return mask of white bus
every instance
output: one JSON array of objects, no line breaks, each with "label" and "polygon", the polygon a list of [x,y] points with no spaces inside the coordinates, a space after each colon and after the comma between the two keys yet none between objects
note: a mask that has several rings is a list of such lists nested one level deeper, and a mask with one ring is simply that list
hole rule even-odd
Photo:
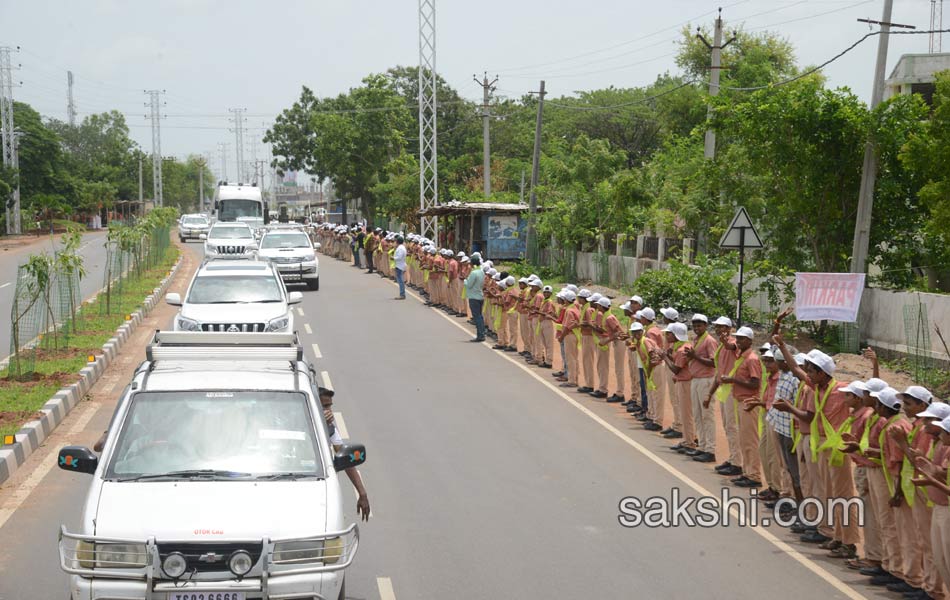
[{"label": "white bus", "polygon": [[215,191],[212,212],[213,221],[238,221],[247,223],[255,232],[270,221],[266,205],[260,189],[256,185],[240,184],[233,184],[226,182],[220,182]]}]

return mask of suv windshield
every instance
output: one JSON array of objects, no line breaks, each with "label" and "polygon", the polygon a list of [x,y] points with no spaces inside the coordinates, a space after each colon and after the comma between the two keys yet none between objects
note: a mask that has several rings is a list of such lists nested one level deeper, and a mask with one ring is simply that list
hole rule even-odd
[{"label": "suv windshield", "polygon": [[252,238],[253,235],[250,229],[246,226],[216,226],[211,229],[208,237],[215,239],[235,239]]},{"label": "suv windshield", "polygon": [[219,201],[219,207],[218,218],[221,220],[233,221],[241,217],[263,217],[261,210],[261,203],[254,200],[229,199]]},{"label": "suv windshield", "polygon": [[142,392],[134,394],[107,471],[107,478],[185,478],[199,475],[245,477],[291,473],[301,476],[323,476],[323,470],[311,413],[306,395],[300,392],[260,391],[178,391],[174,392]]},{"label": "suv windshield", "polygon": [[187,303],[196,304],[258,303],[265,302],[283,302],[280,286],[276,278],[272,274],[252,276],[214,276],[204,275],[196,277],[188,294]]},{"label": "suv windshield", "polygon": [[305,233],[272,233],[264,236],[261,242],[261,249],[289,248],[311,248],[310,238]]},{"label": "suv windshield", "polygon": [[207,225],[208,221],[201,217],[186,217],[183,221],[184,224],[193,225]]}]

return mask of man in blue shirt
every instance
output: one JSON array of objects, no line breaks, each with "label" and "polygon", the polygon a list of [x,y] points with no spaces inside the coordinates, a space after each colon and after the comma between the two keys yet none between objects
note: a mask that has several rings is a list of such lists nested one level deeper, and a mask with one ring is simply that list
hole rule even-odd
[{"label": "man in blue shirt", "polygon": [[472,270],[464,281],[464,285],[469,304],[470,311],[473,317],[476,327],[476,337],[469,341],[477,343],[485,341],[485,331],[484,318],[482,312],[483,304],[484,300],[483,295],[484,273],[481,267],[481,261],[479,257],[473,256],[471,259]]}]

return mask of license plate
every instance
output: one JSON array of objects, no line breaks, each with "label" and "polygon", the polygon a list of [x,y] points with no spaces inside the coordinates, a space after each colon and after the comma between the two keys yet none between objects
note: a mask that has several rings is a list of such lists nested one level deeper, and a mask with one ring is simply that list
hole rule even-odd
[{"label": "license plate", "polygon": [[167,600],[245,600],[245,592],[174,592],[167,595]]}]

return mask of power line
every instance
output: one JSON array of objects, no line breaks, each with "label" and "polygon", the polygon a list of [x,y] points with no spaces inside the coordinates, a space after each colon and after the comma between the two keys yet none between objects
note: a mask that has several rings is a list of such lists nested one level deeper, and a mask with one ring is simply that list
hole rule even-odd
[{"label": "power line", "polygon": [[661,97],[665,96],[685,87],[692,85],[696,80],[688,80],[670,89],[648,97],[614,105],[600,106],[577,106],[564,104],[548,101],[546,105],[570,110],[591,111],[611,110],[647,103]]},{"label": "power line", "polygon": [[788,20],[750,29],[747,31],[755,31],[770,28],[820,17],[857,7],[874,1],[876,0],[861,0],[861,1],[842,7],[813,15]]}]

